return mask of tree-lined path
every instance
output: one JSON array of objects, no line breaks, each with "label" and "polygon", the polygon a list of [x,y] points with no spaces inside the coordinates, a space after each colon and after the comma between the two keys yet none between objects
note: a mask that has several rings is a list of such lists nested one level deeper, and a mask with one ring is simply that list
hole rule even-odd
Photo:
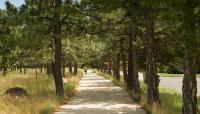
[{"label": "tree-lined path", "polygon": [[58,112],[55,113],[58,114],[146,114],[145,111],[141,110],[142,109],[137,109],[138,105],[132,100],[131,100],[126,92],[119,87],[115,86],[111,81],[102,77],[91,72],[88,73],[88,74],[84,76],[80,82],[80,85],[78,89],[78,92],[75,97],[73,97],[69,103],[60,107]]},{"label": "tree-lined path", "polygon": [[[141,105],[144,109],[153,114],[199,114],[200,104],[199,87],[197,78],[200,73],[200,0],[25,0],[19,5],[13,4],[20,0],[1,0],[0,5],[0,105],[0,114],[51,114],[64,102],[64,98],[71,97],[83,74],[81,69],[87,68],[94,69],[106,77],[111,78],[116,83],[124,87],[124,91],[113,84],[109,81],[95,74],[91,73],[85,76],[80,84],[78,95],[71,100],[70,104],[61,107],[61,113],[79,113],[77,114],[98,113],[137,113],[136,106],[129,98],[125,91],[130,92],[131,97]],[[12,98],[17,98],[3,93],[12,93],[12,90],[26,91],[30,99],[23,98],[20,100]],[[140,82],[138,72],[145,74],[145,80]],[[159,74],[175,74],[172,76],[165,78]],[[183,75],[179,78],[175,76],[179,74]],[[1,97],[2,94],[8,98]],[[5,8],[1,7],[4,3]],[[179,90],[177,92],[171,89]],[[122,70],[122,75],[119,74]]]}]

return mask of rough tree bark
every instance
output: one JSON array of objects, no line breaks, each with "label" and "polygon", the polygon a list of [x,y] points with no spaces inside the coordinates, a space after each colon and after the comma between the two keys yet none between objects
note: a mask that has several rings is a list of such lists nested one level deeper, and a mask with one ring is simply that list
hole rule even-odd
[{"label": "rough tree bark", "polygon": [[130,1],[131,6],[129,10],[130,12],[131,25],[130,30],[129,40],[128,55],[128,69],[127,84],[126,88],[129,90],[133,90],[134,94],[134,99],[138,101],[142,100],[141,99],[141,90],[139,81],[137,63],[137,56],[136,49],[133,48],[133,41],[136,41],[136,36],[137,36],[136,34],[137,20],[136,21],[137,18],[139,6],[139,4],[138,0],[134,0]]},{"label": "rough tree bark", "polygon": [[19,71],[20,69],[20,74],[22,74],[22,67],[20,65]]},{"label": "rough tree bark", "polygon": [[146,38],[147,42],[146,51],[147,67],[147,76],[148,84],[147,82],[148,87],[147,92],[147,100],[149,105],[151,105],[155,103],[159,105],[158,106],[160,105],[159,94],[159,88],[158,90],[159,82],[159,76],[157,74],[155,61],[154,54],[154,37],[155,39],[154,32],[154,16],[153,9],[152,11],[150,7],[149,9],[146,9]]},{"label": "rough tree bark", "polygon": [[41,66],[40,70],[41,74],[43,72],[43,68]]},{"label": "rough tree bark", "polygon": [[124,82],[126,85],[127,78],[127,74],[128,76],[127,71],[126,58],[124,46],[124,38],[121,38],[120,41],[120,48],[121,56],[123,71]]},{"label": "rough tree bark", "polygon": [[2,68],[3,72],[3,76],[6,76],[8,68],[7,70],[7,58],[3,53],[2,58],[2,63],[1,63],[3,66],[3,70]]},{"label": "rough tree bark", "polygon": [[185,5],[183,9],[184,14],[183,15],[184,34],[185,55],[184,62],[184,74],[182,91],[183,95],[183,105],[182,110],[183,114],[197,114],[197,85],[195,63],[195,48],[196,44],[195,29],[195,23],[194,6],[191,1],[192,0],[186,0],[185,3]]},{"label": "rough tree bark", "polygon": [[103,64],[101,62],[100,68],[100,72],[103,72]]},{"label": "rough tree bark", "polygon": [[55,5],[54,22],[54,29],[53,33],[54,37],[55,49],[55,66],[54,71],[53,75],[54,73],[54,78],[56,89],[56,95],[62,99],[64,98],[64,94],[63,83],[62,78],[61,67],[62,55],[61,36],[61,29],[60,16],[59,9],[62,3],[62,0],[56,0],[53,2],[55,2],[54,6]]},{"label": "rough tree bark", "polygon": [[114,58],[113,59],[113,75],[115,80],[120,81],[120,58],[119,54],[116,54]]},{"label": "rough tree bark", "polygon": [[7,68],[5,66],[3,69],[3,76],[6,76]]},{"label": "rough tree bark", "polygon": [[46,73],[50,76],[52,73],[52,68],[51,63],[47,63],[46,68]]},{"label": "rough tree bark", "polygon": [[78,72],[78,63],[75,59],[74,64],[74,76],[76,76]]},{"label": "rough tree bark", "polygon": [[35,68],[35,73],[36,79],[38,79],[38,75],[37,68]]},{"label": "rough tree bark", "polygon": [[136,60],[137,61],[136,57],[136,53],[137,52],[133,51],[132,41],[133,42],[132,36],[130,34],[129,41],[128,56],[128,73],[126,81],[127,82],[126,85],[126,89],[129,90],[133,90],[135,94],[135,100],[140,100],[141,98],[141,90],[139,80],[137,66]]},{"label": "rough tree bark", "polygon": [[63,57],[62,66],[62,77],[65,78],[65,59]]},{"label": "rough tree bark", "polygon": [[128,54],[128,73],[127,78],[126,89],[131,90],[133,89],[133,77],[132,79],[133,73],[133,46],[132,45],[133,39],[131,35],[129,35],[129,39]]},{"label": "rough tree bark", "polygon": [[108,66],[108,74],[110,74],[111,76],[112,72],[112,60],[110,59],[112,59],[110,55],[108,58],[109,65]]},{"label": "rough tree bark", "polygon": [[54,76],[55,74],[54,75],[55,71],[55,64],[53,60],[50,65],[51,70],[50,68],[50,70],[52,75]]},{"label": "rough tree bark", "polygon": [[24,74],[26,74],[27,69],[25,67],[24,70]]},{"label": "rough tree bark", "polygon": [[70,59],[69,66],[69,71],[71,75],[72,73],[72,63]]}]

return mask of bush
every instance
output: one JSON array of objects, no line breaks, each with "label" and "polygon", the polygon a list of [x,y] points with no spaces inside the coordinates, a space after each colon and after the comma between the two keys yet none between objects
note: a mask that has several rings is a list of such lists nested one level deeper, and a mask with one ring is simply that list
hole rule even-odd
[{"label": "bush", "polygon": [[179,74],[183,73],[182,69],[179,69],[172,66],[168,66],[162,65],[163,66],[159,66],[158,71],[160,73],[166,73],[175,74]]},{"label": "bush", "polygon": [[4,95],[13,96],[19,96],[23,97],[24,96],[28,96],[28,92],[24,89],[20,87],[14,87],[7,89],[4,94]]}]

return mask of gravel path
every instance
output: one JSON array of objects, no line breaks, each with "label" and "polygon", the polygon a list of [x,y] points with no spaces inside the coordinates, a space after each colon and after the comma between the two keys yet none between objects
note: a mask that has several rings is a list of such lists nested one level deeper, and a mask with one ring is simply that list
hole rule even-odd
[{"label": "gravel path", "polygon": [[131,100],[126,92],[119,87],[115,86],[110,80],[104,78],[90,72],[89,71],[88,75],[85,75],[80,82],[80,85],[78,89],[78,93],[71,100],[68,104],[64,105],[61,106],[55,114],[146,114],[145,111],[141,110],[142,109],[137,109],[138,105],[133,101]]}]

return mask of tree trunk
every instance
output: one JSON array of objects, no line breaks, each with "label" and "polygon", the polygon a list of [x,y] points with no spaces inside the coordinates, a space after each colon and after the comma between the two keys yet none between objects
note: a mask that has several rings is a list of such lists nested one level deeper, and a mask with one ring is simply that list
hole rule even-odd
[{"label": "tree trunk", "polygon": [[37,68],[35,68],[35,73],[36,79],[38,79],[38,75]]},{"label": "tree trunk", "polygon": [[22,74],[22,68],[20,66],[19,70],[20,68],[20,74]]},{"label": "tree trunk", "polygon": [[7,70],[9,69],[7,69],[8,65],[7,67],[8,62],[7,64],[8,60],[6,56],[6,54],[5,56],[3,52],[2,59],[1,57],[2,61],[1,65],[3,65],[3,70],[2,68],[3,72],[3,76],[5,76],[7,74]]},{"label": "tree trunk", "polygon": [[51,67],[50,71],[53,76],[55,75],[55,64],[53,60],[50,65],[50,69]]},{"label": "tree trunk", "polygon": [[65,60],[63,58],[63,64],[62,64],[63,66],[62,69],[63,67],[62,71],[62,75],[64,79],[65,77]]},{"label": "tree trunk", "polygon": [[184,41],[185,49],[184,68],[184,74],[182,91],[183,95],[183,105],[182,110],[183,114],[197,114],[198,107],[197,106],[197,88],[196,71],[195,58],[196,50],[196,46],[195,29],[195,21],[194,8],[190,0],[186,0],[185,6],[183,10],[184,10],[184,17],[183,21],[184,29]]},{"label": "tree trunk", "polygon": [[136,53],[137,52],[133,51],[132,46],[132,36],[130,36],[129,41],[130,39],[129,43],[128,56],[128,73],[126,81],[126,89],[129,90],[133,90],[133,91],[135,94],[134,99],[139,101],[141,98],[141,90],[138,76],[137,63]]},{"label": "tree trunk", "polygon": [[50,76],[52,74],[52,70],[51,63],[47,63],[46,68],[46,73]]},{"label": "tree trunk", "polygon": [[43,68],[41,66],[40,70],[41,74],[43,72]]},{"label": "tree trunk", "polygon": [[159,94],[159,88],[158,90],[159,82],[159,76],[157,74],[155,61],[154,54],[154,14],[152,9],[150,8],[146,10],[146,26],[147,36],[146,34],[147,42],[146,50],[147,64],[147,78],[148,82],[147,97],[148,104],[152,105],[152,104],[156,103],[156,104],[160,105]]},{"label": "tree trunk", "polygon": [[127,72],[126,59],[125,51],[124,46],[124,38],[121,38],[120,41],[120,46],[121,56],[123,71],[124,82],[126,85],[127,78],[127,74],[128,76]]},{"label": "tree trunk", "polygon": [[107,65],[105,65],[104,68],[104,73],[107,73]]},{"label": "tree trunk", "polygon": [[132,84],[134,84],[133,88],[134,86],[133,90],[135,94],[135,96],[134,94],[135,100],[140,101],[141,99],[141,91],[139,79],[138,70],[138,65],[137,60],[138,62],[137,57],[137,53],[134,49],[133,54],[133,79],[134,83]]},{"label": "tree trunk", "polygon": [[3,69],[3,76],[6,76],[7,70],[7,68],[5,66]]},{"label": "tree trunk", "polygon": [[69,66],[69,71],[71,75],[72,73],[72,63],[70,59]]},{"label": "tree trunk", "polygon": [[140,101],[141,99],[141,90],[139,81],[138,72],[136,49],[133,48],[133,44],[132,44],[135,39],[136,42],[136,33],[137,21],[136,19],[138,14],[139,4],[138,0],[132,0],[131,3],[131,12],[130,10],[131,14],[130,16],[131,20],[131,24],[130,31],[131,32],[129,36],[129,47],[128,52],[129,50],[128,54],[129,52],[128,61],[129,59],[128,68],[128,72],[127,83],[127,87],[125,87],[129,90],[133,90],[134,94],[134,98],[136,101]]},{"label": "tree trunk", "polygon": [[101,65],[100,72],[103,72],[103,69]]},{"label": "tree trunk", "polygon": [[148,84],[148,80],[147,75],[148,77],[147,73],[146,68],[143,72],[143,79],[145,84]]},{"label": "tree trunk", "polygon": [[128,73],[126,83],[127,81],[126,85],[126,89],[129,90],[133,90],[133,76],[132,78],[133,74],[133,58],[132,43],[133,41],[131,36],[130,35],[129,40],[128,55]]},{"label": "tree trunk", "polygon": [[26,74],[26,68],[24,68],[24,74]]},{"label": "tree trunk", "polygon": [[120,59],[118,58],[120,58],[119,54],[116,54],[113,60],[113,75],[115,80],[120,81]]},{"label": "tree trunk", "polygon": [[61,0],[55,0],[55,6],[54,21],[55,19],[54,24],[54,30],[53,35],[54,35],[55,51],[55,60],[54,71],[53,75],[54,73],[54,78],[56,89],[56,95],[62,99],[64,98],[64,94],[63,83],[61,69],[62,54],[61,37],[61,31],[60,14],[59,9],[60,9],[62,2]]},{"label": "tree trunk", "polygon": [[109,55],[108,60],[109,63],[108,68],[108,74],[110,74],[111,76],[112,72],[112,60],[110,59],[112,59]]},{"label": "tree trunk", "polygon": [[78,71],[78,64],[76,60],[74,62],[74,76],[76,76]]}]

